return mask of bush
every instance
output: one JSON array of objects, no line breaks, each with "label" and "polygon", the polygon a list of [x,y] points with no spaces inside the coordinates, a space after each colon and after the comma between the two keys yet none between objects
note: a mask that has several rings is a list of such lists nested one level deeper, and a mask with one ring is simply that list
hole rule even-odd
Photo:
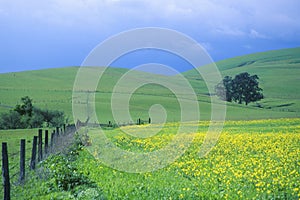
[{"label": "bush", "polygon": [[24,124],[22,124],[21,119],[21,117],[18,112],[14,111],[10,111],[9,113],[5,113],[1,114],[0,119],[0,129],[20,129],[24,128]]},{"label": "bush", "polygon": [[33,114],[31,118],[30,123],[32,126],[33,127],[42,127],[44,123],[44,117],[39,111],[38,113],[38,109],[35,108]]},{"label": "bush", "polygon": [[45,109],[45,110],[37,108],[34,108],[33,112],[33,116],[35,116],[35,120],[32,122],[36,122],[38,125],[40,122],[41,126],[44,122],[45,123],[47,127],[59,127],[63,125],[65,120],[64,113],[60,111],[55,110],[51,110]]},{"label": "bush", "polygon": [[32,104],[32,98],[31,100],[28,96],[21,99],[22,103],[21,105],[16,105],[16,107],[8,113],[5,113],[0,116],[0,129],[16,129],[21,128],[19,129],[30,128],[39,128],[44,126],[49,127],[60,127],[64,124],[65,120],[65,117],[63,112],[55,110],[42,109],[34,107]]},{"label": "bush", "polygon": [[[47,192],[52,194],[58,191],[63,192],[70,192],[72,197],[78,199],[104,199],[102,191],[98,187],[96,183],[90,180],[90,179],[77,169],[76,164],[78,154],[81,150],[80,145],[74,145],[74,147],[70,150],[68,154],[63,154],[53,155],[47,158],[46,160],[42,161],[41,165],[42,173],[46,178],[45,183],[50,190]],[[77,149],[73,148],[77,146]]]},{"label": "bush", "polygon": [[54,186],[61,190],[68,191],[74,189],[75,187],[80,185],[91,184],[91,183],[88,178],[83,175],[82,173],[78,172],[77,168],[65,157],[61,155],[57,155],[50,157],[47,162],[43,163],[43,166],[47,168],[48,169],[50,174],[51,180]]}]

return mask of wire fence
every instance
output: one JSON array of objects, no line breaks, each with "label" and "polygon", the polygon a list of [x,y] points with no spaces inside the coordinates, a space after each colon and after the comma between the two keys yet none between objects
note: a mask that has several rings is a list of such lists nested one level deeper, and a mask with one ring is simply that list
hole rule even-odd
[{"label": "wire fence", "polygon": [[49,155],[57,153],[62,151],[70,145],[73,141],[73,136],[76,131],[76,127],[73,125],[65,126],[65,124],[62,128],[58,127],[49,134],[48,129],[43,132],[42,128],[38,130],[38,135],[33,137],[32,144],[28,143],[26,146],[26,140],[21,138],[20,143],[20,150],[13,152],[8,152],[8,148],[9,144],[6,142],[2,142],[2,155],[1,159],[2,167],[2,185],[0,186],[0,190],[3,191],[3,200],[9,200],[11,197],[11,189],[16,186],[23,184],[25,180],[30,177],[26,177],[27,172],[35,170],[37,163],[47,158]]},{"label": "wire fence", "polygon": [[8,142],[2,142],[2,157],[0,157],[0,161],[2,164],[2,185],[0,185],[0,196],[3,190],[3,200],[9,200],[11,196],[11,191],[15,186],[19,186],[23,184],[29,177],[30,173],[25,173],[35,170],[37,164],[45,159],[52,154],[64,151],[73,142],[75,131],[79,128],[83,126],[100,126],[103,128],[116,128],[121,126],[151,124],[151,119],[144,120],[139,117],[136,122],[122,123],[114,123],[110,121],[106,124],[100,124],[77,121],[76,126],[74,125],[63,126],[62,128],[58,127],[50,133],[48,130],[43,131],[42,129],[38,129],[38,134],[34,136],[32,140],[27,140],[27,144],[25,139],[20,139],[20,149],[16,151],[12,152],[8,151]]}]

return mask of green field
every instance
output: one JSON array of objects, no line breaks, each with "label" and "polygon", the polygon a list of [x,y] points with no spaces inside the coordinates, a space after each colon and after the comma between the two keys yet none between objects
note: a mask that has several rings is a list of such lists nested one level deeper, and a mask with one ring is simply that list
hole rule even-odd
[{"label": "green field", "polygon": [[[248,120],[253,119],[278,118],[287,117],[299,117],[300,109],[300,95],[298,91],[300,90],[299,74],[300,66],[300,48],[293,48],[266,52],[242,56],[222,61],[216,63],[222,75],[229,75],[233,76],[239,73],[247,71],[251,74],[257,74],[260,78],[261,87],[266,98],[257,103],[252,103],[248,106],[241,105],[234,103],[227,103],[227,119],[237,120],[242,119]],[[77,73],[78,67],[63,68],[21,72],[15,73],[0,74],[0,112],[5,112],[18,103],[21,97],[28,95],[34,99],[35,106],[46,108],[64,110],[70,122],[73,122],[72,107],[72,96],[73,84]],[[148,84],[140,88],[133,93],[130,102],[130,110],[133,121],[139,117],[147,119],[149,115],[148,111],[151,105],[156,104],[160,104],[164,106],[168,114],[168,121],[179,121],[180,109],[174,94],[167,88],[152,84]],[[95,103],[99,122],[104,123],[113,119],[110,107],[112,89],[118,81],[128,70],[119,68],[109,68],[100,81],[95,94],[95,101],[90,101],[90,103]],[[201,119],[206,120],[210,119],[210,99],[204,82],[198,74],[194,70],[182,73],[192,85],[197,95],[201,112]],[[152,79],[167,80],[176,86],[180,87],[175,76],[164,77],[143,72],[136,72],[130,77],[133,81],[141,79]],[[84,102],[73,99],[74,102],[83,105],[83,110],[85,110]]]},{"label": "green field", "polygon": [[[29,170],[29,166],[30,164],[32,147],[33,137],[38,135],[38,129],[18,129],[14,130],[0,130],[0,139],[1,143],[6,141],[8,148],[9,165],[10,181],[12,186],[20,185],[19,184],[19,179],[20,169],[19,165],[20,159],[20,141],[21,139],[25,139],[25,172],[26,179],[30,176],[32,175],[32,171]],[[0,190],[0,198],[2,198],[3,194],[3,186],[1,183]],[[2,157],[1,155],[0,160],[1,164],[0,165],[2,169]]]},{"label": "green field", "polygon": [[[223,76],[227,75],[232,76],[242,72],[247,72],[251,74],[258,74],[260,83],[262,87],[265,98],[258,103],[262,107],[263,112],[268,112],[268,110],[275,111],[270,116],[276,117],[286,115],[297,117],[299,117],[300,107],[299,101],[300,97],[299,91],[300,87],[299,77],[300,71],[300,48],[295,48],[291,49],[287,49],[271,51],[247,55],[224,60],[216,63]],[[192,81],[194,85],[198,85],[195,75],[195,70],[182,73]],[[233,111],[237,108],[230,108],[236,106],[232,104],[228,104],[229,118],[235,118],[239,111]],[[255,103],[249,106],[255,108],[256,104]],[[258,113],[252,113],[257,117],[259,117]]]},{"label": "green field", "polygon": [[[38,171],[24,186],[13,186],[12,191],[13,199],[60,199],[76,199],[73,195],[82,196],[77,199],[92,199],[96,197],[107,199],[298,199],[300,195],[300,164],[299,160],[300,150],[300,119],[274,119],[272,120],[227,121],[217,144],[206,157],[199,157],[199,151],[207,130],[208,122],[192,122],[185,124],[191,127],[199,127],[199,131],[187,133],[186,137],[195,137],[192,143],[184,154],[174,162],[161,169],[152,172],[142,173],[128,173],[112,169],[99,160],[95,152],[98,143],[99,129],[90,129],[88,133],[92,142],[91,146],[80,150],[78,154],[73,156],[69,164],[76,167],[76,173],[80,173],[96,184],[96,186],[86,188],[81,186],[69,191],[64,191],[53,186],[51,177],[40,176]],[[171,141],[178,128],[178,123],[167,123],[157,135],[146,139],[133,137],[125,134],[119,129],[105,130],[105,134],[115,145],[124,150],[138,153],[155,151],[161,148]],[[132,126],[124,127],[125,132],[138,133],[148,125],[142,126]],[[54,159],[50,160],[50,165],[57,169],[64,168]],[[0,137],[9,137],[12,133],[8,131],[0,131]],[[9,142],[9,147],[13,145],[18,146],[13,137]],[[22,136],[31,138],[32,132],[25,132]],[[156,129],[156,125],[151,129]]]},{"label": "green field", "polygon": [[[11,167],[13,199],[300,199],[300,193],[300,131],[300,72],[300,47],[252,54],[225,60],[216,63],[222,75],[233,76],[242,72],[259,75],[265,99],[256,103],[251,103],[247,106],[234,103],[227,103],[227,114],[224,128],[216,145],[206,157],[199,157],[199,152],[207,130],[211,116],[211,97],[201,76],[193,70],[182,73],[192,86],[197,96],[196,102],[187,94],[182,82],[178,81],[178,75],[172,76],[156,75],[144,72],[134,71],[128,76],[129,80],[128,85],[121,84],[118,94],[127,95],[126,88],[135,85],[133,83],[145,80],[155,80],[168,83],[177,88],[182,88],[181,99],[190,103],[199,103],[200,121],[192,121],[184,122],[187,128],[181,138],[183,143],[177,150],[187,148],[184,154],[168,165],[152,172],[142,173],[128,173],[116,170],[120,164],[143,169],[141,165],[123,161],[124,157],[115,157],[110,149],[111,145],[124,151],[136,153],[151,153],[168,146],[178,130],[181,113],[179,100],[169,88],[156,84],[147,84],[135,90],[129,100],[129,106],[121,104],[116,105],[118,113],[124,113],[128,107],[132,120],[125,117],[115,121],[111,109],[112,91],[120,79],[129,70],[120,68],[109,68],[101,78],[94,92],[83,92],[79,90],[73,93],[73,86],[79,67],[72,67],[0,74],[0,113],[7,112],[20,102],[21,97],[30,96],[35,106],[39,107],[64,111],[67,117],[67,123],[73,123],[72,101],[82,115],[81,120],[86,121],[86,112],[90,113],[91,105],[95,104],[95,111],[100,123],[106,123],[110,120],[115,123],[123,124],[135,122],[137,118],[148,119],[151,106],[161,104],[167,113],[166,122],[162,128],[159,115],[152,117],[154,123],[150,125],[136,125],[117,128],[107,128],[104,132],[111,144],[102,140],[99,128],[81,129],[80,133],[87,130],[89,146],[71,150],[70,155],[52,156],[40,165],[34,173],[28,171],[29,175],[25,185],[18,185],[18,170],[20,139],[26,139],[26,166],[28,170],[33,135],[37,135],[37,129],[19,130],[0,130],[0,142],[8,142],[9,159]],[[105,153],[115,160],[115,169],[106,165],[102,159],[102,152],[98,147],[107,147]],[[64,189],[58,179],[68,183],[75,183],[74,188]],[[193,141],[189,146],[183,141]],[[97,75],[91,69],[91,77]],[[1,185],[0,198],[4,193]],[[171,154],[164,157],[168,160]],[[149,163],[145,162],[145,170]],[[86,79],[88,85],[90,80]]]},{"label": "green field", "polygon": [[[197,133],[187,133],[186,138],[195,135],[195,139],[183,156],[167,167],[153,172],[137,174],[124,173],[99,164],[100,161],[85,156],[81,157],[81,169],[100,185],[107,199],[217,199],[280,199],[285,198],[290,199],[299,198],[300,167],[299,156],[300,150],[299,119],[281,119],[277,120],[228,121],[217,144],[207,157],[200,158],[198,153],[206,133],[208,122],[202,122]],[[178,123],[169,123],[155,136],[144,139],[132,137],[122,133],[118,130],[106,131],[106,135],[120,148],[133,152],[154,152],[168,144],[176,131]],[[87,148],[94,156],[97,152],[93,153],[97,147],[99,134],[99,130],[90,130],[92,146]],[[125,131],[132,133],[141,133],[141,127],[126,127]],[[199,123],[189,123],[188,126],[197,126]],[[90,163],[89,166],[83,163]]]},{"label": "green field", "polygon": [[[3,142],[7,142],[8,146],[8,153],[11,171],[10,170],[10,175],[14,177],[13,180],[17,182],[19,175],[19,162],[20,146],[20,142],[21,138],[26,140],[26,145],[25,143],[26,149],[25,158],[28,163],[26,167],[28,170],[29,166],[29,162],[31,155],[32,144],[33,138],[34,136],[38,135],[38,129],[19,129],[17,130],[0,130],[0,141]],[[2,157],[0,158],[1,164],[2,167]]]}]

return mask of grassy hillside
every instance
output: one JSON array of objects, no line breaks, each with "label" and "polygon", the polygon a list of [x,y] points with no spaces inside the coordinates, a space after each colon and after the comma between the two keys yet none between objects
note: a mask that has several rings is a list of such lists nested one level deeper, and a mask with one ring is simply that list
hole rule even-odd
[{"label": "grassy hillside", "polygon": [[[233,77],[242,72],[247,72],[251,74],[257,74],[260,79],[260,85],[263,89],[265,99],[259,102],[259,104],[253,103],[247,107],[246,106],[228,103],[228,117],[238,119],[235,117],[240,117],[237,112],[240,112],[240,108],[247,109],[243,111],[251,112],[255,115],[263,117],[265,115],[270,115],[270,117],[283,117],[288,116],[295,117],[299,117],[300,109],[300,86],[299,78],[300,70],[300,48],[287,49],[277,50],[259,53],[236,57],[217,62],[215,63],[223,76],[229,75]],[[191,82],[194,85],[199,84],[198,76],[194,69],[183,73]],[[263,108],[257,108],[258,105]],[[203,67],[210,67],[209,65]]]},{"label": "grassy hillside", "polygon": [[34,99],[34,105],[42,107],[52,109],[59,109],[63,110],[68,113],[71,113],[71,104],[72,100],[71,97],[74,78],[77,72],[78,68],[76,67],[69,67],[71,68],[49,69],[45,70],[29,71],[13,73],[0,74],[0,112],[7,111],[11,107],[19,103],[20,98],[27,95]]},{"label": "grassy hillside", "polygon": [[[216,63],[222,74],[233,76],[241,72],[247,71],[251,74],[257,74],[260,78],[260,82],[266,98],[257,104],[253,103],[248,106],[240,105],[233,103],[227,103],[227,119],[247,119],[270,118],[293,117],[300,117],[300,95],[298,91],[300,90],[299,74],[300,70],[300,48],[293,48],[247,55],[221,61]],[[72,96],[73,84],[79,67],[68,67],[64,68],[1,74],[0,75],[0,112],[5,112],[18,103],[20,98],[27,95],[34,99],[35,105],[44,108],[64,110],[71,122],[72,120]],[[149,107],[154,104],[162,104],[168,112],[168,121],[175,121],[179,120],[180,114],[180,109],[179,104],[174,95],[170,90],[164,87],[153,84],[148,84],[136,90],[130,100],[130,111],[134,120],[139,117],[147,119]],[[97,88],[95,97],[97,114],[101,122],[106,122],[113,119],[110,108],[111,92],[113,88],[122,75],[128,71],[127,69],[115,68],[110,68],[101,79]],[[201,119],[210,119],[210,101],[205,84],[193,70],[183,73],[184,77],[187,77],[197,93],[200,106],[201,115]],[[179,88],[183,87],[176,77],[167,77],[141,72],[135,72],[128,77],[131,82],[148,79],[158,79],[161,81],[168,81],[173,85]],[[82,111],[85,112],[86,108],[85,101],[74,99],[76,103],[82,105]]]}]

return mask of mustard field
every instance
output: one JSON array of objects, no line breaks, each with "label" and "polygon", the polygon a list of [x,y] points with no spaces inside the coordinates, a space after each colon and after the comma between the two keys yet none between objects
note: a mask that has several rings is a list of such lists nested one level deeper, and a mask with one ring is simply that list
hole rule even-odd
[{"label": "mustard field", "polygon": [[[101,161],[97,147],[99,135],[99,129],[89,130],[89,134],[92,144],[88,149],[97,159],[82,157],[81,169],[96,181],[108,199],[234,199],[300,199],[300,119],[277,119],[275,120],[231,121],[226,122],[224,128],[216,145],[206,157],[199,157],[199,151],[207,130],[208,122],[189,123],[188,126],[199,126],[199,130],[195,133],[187,133],[188,137],[194,137],[193,141],[183,155],[174,162],[161,169],[145,173],[129,173],[112,169]],[[178,127],[178,123],[168,123],[157,135],[147,138],[131,137],[117,129],[105,131],[106,136],[114,143],[116,147],[127,151],[140,153],[157,151],[169,143],[172,139]],[[123,131],[135,134],[147,130],[156,129],[155,124],[151,127],[132,126],[123,128]]]},{"label": "mustard field", "polygon": [[[79,132],[88,146],[82,147],[72,151],[67,155],[59,155],[50,157],[39,165],[35,172],[31,172],[24,185],[12,184],[12,199],[164,199],[296,199],[300,199],[300,119],[294,119],[277,119],[242,121],[227,121],[216,143],[206,156],[201,156],[200,152],[209,126],[209,122],[187,122],[183,124],[188,127],[186,131],[168,151],[162,151],[176,139],[179,123],[172,123],[122,127],[101,132],[100,128],[82,129]],[[2,137],[11,132],[1,131]],[[174,160],[171,159],[174,154],[176,155]],[[160,151],[161,155],[155,153]]]}]

